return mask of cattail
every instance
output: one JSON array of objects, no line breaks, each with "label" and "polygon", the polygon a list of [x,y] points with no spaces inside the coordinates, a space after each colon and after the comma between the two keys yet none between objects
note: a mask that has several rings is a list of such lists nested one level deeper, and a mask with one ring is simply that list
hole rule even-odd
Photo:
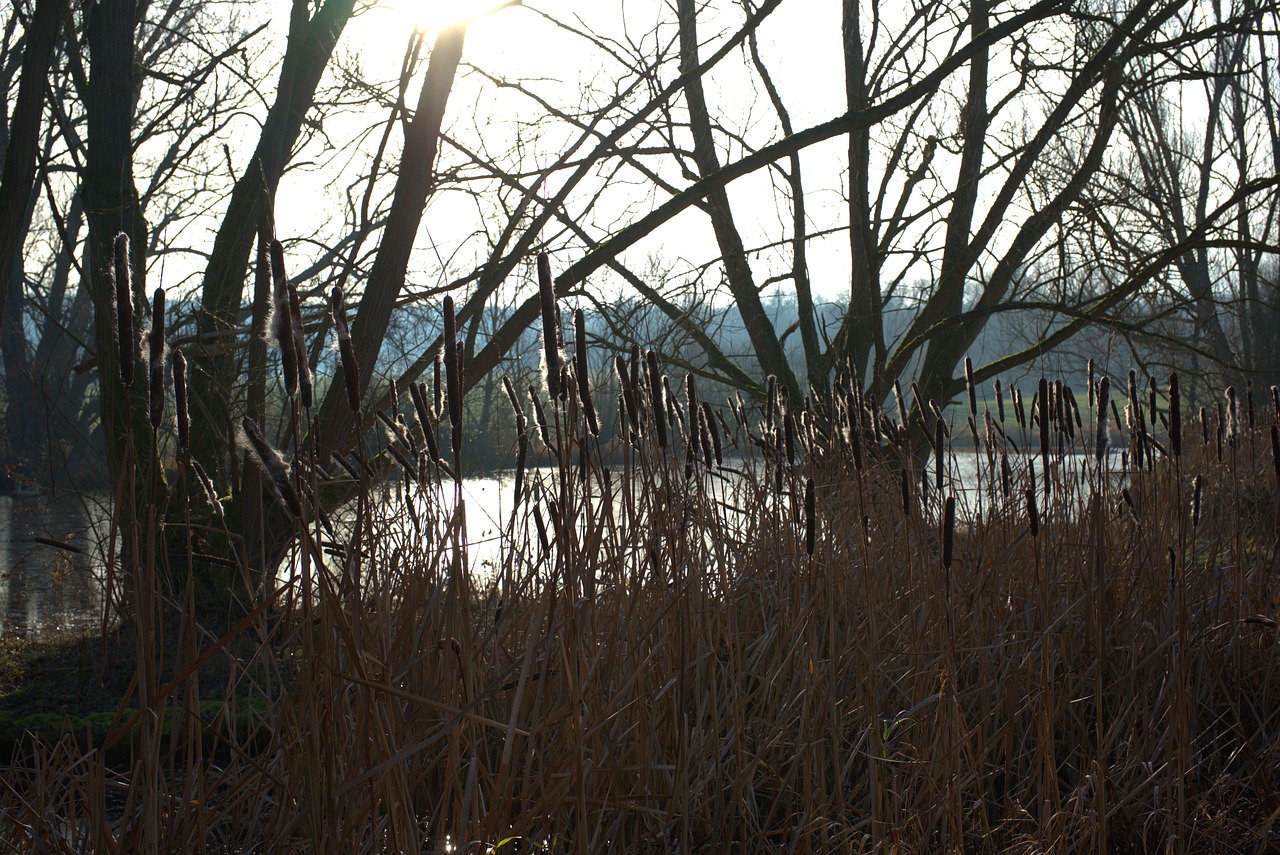
[{"label": "cattail", "polygon": [[295,284],[289,281],[288,286],[292,340],[296,355],[299,384],[300,402],[305,409],[311,409],[313,402],[312,395],[313,391],[312,378],[306,344],[299,297]]},{"label": "cattail", "polygon": [[1270,388],[1271,397],[1273,408],[1273,416],[1277,423],[1280,423],[1280,386],[1272,385]]},{"label": "cattail", "polygon": [[1273,458],[1273,464],[1278,484],[1280,484],[1280,428],[1276,424],[1272,424],[1270,429]]},{"label": "cattail", "polygon": [[[634,438],[638,433],[638,413],[636,407],[636,398],[625,359],[620,355],[616,355],[614,361],[615,372],[619,381],[619,394],[620,408],[625,416],[625,421],[630,427],[630,435]],[[625,428],[626,424],[619,427]]]},{"label": "cattail", "polygon": [[148,333],[149,405],[150,422],[154,430],[158,429],[163,420],[164,400],[165,316],[165,293],[163,288],[157,287],[154,293],[152,311],[151,327]]},{"label": "cattail", "polygon": [[135,353],[133,301],[129,255],[129,240],[126,234],[121,232],[114,238],[113,280],[115,295],[120,377],[124,386],[131,386],[134,377]]},{"label": "cattail", "polygon": [[1250,378],[1246,380],[1246,405],[1247,425],[1251,433],[1255,426],[1254,397],[1253,394],[1253,380]]},{"label": "cattail", "polygon": [[711,437],[712,426],[705,413],[700,412],[698,417],[699,435],[704,463],[708,471],[714,471],[716,462]]},{"label": "cattail", "polygon": [[936,418],[935,425],[935,487],[938,494],[942,493],[945,467],[945,446],[944,423],[939,413]]},{"label": "cattail", "polygon": [[1180,457],[1182,444],[1181,437],[1180,389],[1177,372],[1172,372],[1169,378],[1169,439],[1171,453],[1176,457]]},{"label": "cattail", "polygon": [[667,448],[667,426],[660,372],[656,352],[649,348],[645,354],[650,398],[657,441],[660,448]]},{"label": "cattail", "polygon": [[787,461],[790,466],[795,464],[795,427],[791,408],[789,391],[786,387],[782,387],[781,402],[781,417],[783,422],[784,440]]},{"label": "cattail", "polygon": [[805,494],[805,544],[806,552],[810,557],[814,554],[816,534],[816,511],[815,486],[812,477],[806,479]]},{"label": "cattail", "polygon": [[1002,450],[1001,455],[1001,483],[1002,497],[1008,501],[1012,486],[1012,473],[1007,450]]},{"label": "cattail", "polygon": [[1227,413],[1228,421],[1227,438],[1229,445],[1234,446],[1239,434],[1239,417],[1236,391],[1233,386],[1228,386],[1225,393],[1227,404]]},{"label": "cattail", "polygon": [[901,387],[899,381],[895,378],[893,385],[895,400],[898,412],[898,420],[905,426],[907,419],[907,413]]},{"label": "cattail", "polygon": [[1042,376],[1039,381],[1038,392],[1038,409],[1041,456],[1042,464],[1047,468],[1050,448],[1049,421],[1049,406],[1048,383],[1046,378]]},{"label": "cattail", "polygon": [[709,431],[714,457],[715,464],[717,468],[723,467],[722,452],[723,450],[719,431],[716,425],[712,409],[708,402],[704,401],[701,404],[703,415]]},{"label": "cattail", "polygon": [[1218,462],[1222,463],[1223,453],[1225,420],[1222,401],[1216,403],[1217,417],[1215,437],[1216,443],[1216,457]]},{"label": "cattail", "polygon": [[517,435],[523,435],[527,428],[527,420],[519,401],[517,393],[509,376],[503,376],[503,385],[512,407],[515,420],[516,430]]},{"label": "cattail", "polygon": [[1128,488],[1124,487],[1121,491],[1122,499],[1129,513],[1135,524],[1141,526],[1141,520],[1139,516],[1132,496]]},{"label": "cattail", "polygon": [[348,405],[352,412],[359,412],[361,394],[360,383],[360,372],[346,316],[345,296],[340,285],[335,285],[331,292],[330,301],[330,313],[334,326],[338,347],[338,353]]},{"label": "cattail", "polygon": [[943,548],[942,559],[945,568],[950,568],[952,563],[955,520],[955,503],[954,496],[947,496],[944,505],[944,518],[942,534],[942,544]]},{"label": "cattail", "polygon": [[1091,410],[1095,405],[1095,389],[1094,380],[1095,372],[1093,359],[1089,358],[1087,366],[1088,402]]},{"label": "cattail", "polygon": [[977,412],[976,397],[976,393],[973,374],[973,368],[971,358],[966,356],[964,362],[964,367],[966,386],[969,401],[970,415],[976,418]]},{"label": "cattail", "polygon": [[538,426],[543,443],[548,447],[551,447],[551,440],[548,423],[545,414],[543,406],[538,396],[535,386],[529,386],[529,393],[534,409],[535,422]]},{"label": "cattail", "polygon": [[291,480],[289,467],[280,454],[268,444],[257,424],[250,417],[246,416],[242,420],[243,432],[254,452],[259,465],[274,486],[276,494],[289,512],[296,517],[301,516],[301,507],[297,493]]},{"label": "cattail", "polygon": [[861,435],[861,428],[855,409],[855,405],[851,397],[846,408],[849,438],[856,471],[861,472],[863,465]]},{"label": "cattail", "polygon": [[775,375],[769,375],[766,379],[765,414],[765,425],[772,426],[774,422],[775,399],[777,387],[777,380]]},{"label": "cattail", "polygon": [[273,286],[273,306],[270,326],[273,338],[280,353],[282,370],[284,377],[286,393],[291,397],[297,393],[298,377],[297,351],[294,343],[288,284],[285,272],[282,243],[273,239],[270,244],[270,264]]},{"label": "cattail", "polygon": [[910,513],[911,499],[911,490],[909,473],[905,465],[901,472],[901,487],[902,509],[904,517],[909,517]]},{"label": "cattail", "polygon": [[1209,442],[1209,434],[1208,417],[1206,407],[1199,407],[1199,419],[1202,430],[1202,446],[1207,447]]},{"label": "cattail", "polygon": [[1005,410],[1003,393],[1000,379],[996,378],[994,381],[994,390],[996,397],[998,417],[1001,425],[1005,422]]},{"label": "cattail", "polygon": [[437,349],[433,359],[433,413],[436,420],[439,421],[443,415],[444,411],[442,365],[441,354]]},{"label": "cattail", "polygon": [[559,316],[548,254],[544,251],[538,253],[536,262],[543,328],[544,357],[546,374],[545,381],[550,398],[554,401],[559,395],[559,385],[561,366],[559,344]]},{"label": "cattail", "polygon": [[583,407],[589,430],[592,436],[599,436],[599,421],[590,390],[584,313],[580,307],[574,310],[575,356],[575,366],[578,394]]},{"label": "cattail", "polygon": [[1030,486],[1025,490],[1026,508],[1030,532],[1033,538],[1038,537],[1039,529],[1039,521],[1038,512],[1036,504],[1036,492],[1034,486]]},{"label": "cattail", "polygon": [[1198,526],[1200,518],[1202,506],[1202,493],[1203,483],[1201,475],[1197,475],[1194,480],[1193,485],[1193,491],[1191,511],[1192,524],[1193,528]]},{"label": "cattail", "polygon": [[637,434],[644,430],[647,416],[644,405],[644,395],[640,377],[642,360],[641,351],[638,345],[633,343],[630,349],[629,376],[635,405],[636,423]]},{"label": "cattail", "polygon": [[[684,417],[682,413],[670,384],[668,376],[662,375],[662,387],[664,404],[667,415],[668,428],[673,432],[672,440],[674,444],[676,432],[683,436],[685,430]],[[730,405],[732,411],[732,403]]]},{"label": "cattail", "polygon": [[187,400],[186,365],[185,357],[179,349],[173,353],[172,364],[173,379],[179,448],[185,453],[189,448],[190,430],[190,421]]},{"label": "cattail", "polygon": [[1026,418],[1022,395],[1020,390],[1015,387],[1012,390],[1012,396],[1014,407],[1015,419],[1020,429],[1025,431],[1026,427]]},{"label": "cattail", "polygon": [[526,463],[529,446],[529,436],[523,432],[518,435],[518,445],[514,486],[513,493],[513,516],[520,503],[522,497]]},{"label": "cattail", "polygon": [[1110,433],[1108,425],[1108,409],[1110,402],[1110,384],[1109,377],[1104,375],[1098,383],[1097,390],[1097,403],[1095,453],[1098,465],[1100,469],[1104,464],[1108,449],[1110,437]]},{"label": "cattail", "polygon": [[454,302],[450,294],[444,297],[444,366],[448,405],[451,427],[451,446],[456,456],[461,450],[461,435],[463,385],[461,372],[462,366],[457,332]]},{"label": "cattail", "polygon": [[426,398],[426,392],[422,384],[410,381],[409,388],[411,397],[415,412],[427,446],[428,455],[432,462],[438,463],[441,459],[435,436],[435,427]]},{"label": "cattail", "polygon": [[1152,432],[1156,431],[1155,430],[1159,415],[1158,408],[1158,387],[1154,375],[1149,376],[1149,385],[1150,389],[1149,394],[1149,415]]}]

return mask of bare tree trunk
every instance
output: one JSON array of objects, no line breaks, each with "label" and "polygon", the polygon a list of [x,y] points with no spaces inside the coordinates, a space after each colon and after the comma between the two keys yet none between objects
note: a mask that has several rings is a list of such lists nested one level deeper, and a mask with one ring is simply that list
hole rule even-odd
[{"label": "bare tree trunk", "polygon": [[[707,194],[707,209],[722,257],[729,286],[743,320],[755,354],[764,373],[774,375],[791,389],[792,394],[798,396],[801,390],[761,301],[742,239],[735,223],[725,188],[715,188]],[[690,114],[690,127],[693,137],[693,156],[702,178],[718,173],[721,167],[715,147],[701,76],[693,74],[686,83],[685,92]],[[681,73],[688,73],[699,66],[695,0],[678,0],[677,7],[680,31]]]},{"label": "bare tree trunk", "polygon": [[[3,174],[0,178],[0,274],[7,277],[20,255],[29,222],[29,202],[36,175],[36,156],[44,102],[49,89],[49,71],[58,25],[58,3],[54,0],[37,0],[25,36],[26,43],[21,66],[21,77],[6,146],[3,155]],[[7,300],[0,301],[0,321],[3,321]]]},{"label": "bare tree trunk", "polygon": [[[460,26],[440,31],[433,47],[415,114],[406,131],[405,143],[387,224],[356,316],[350,327],[360,371],[361,391],[368,389],[404,279],[426,201],[437,183],[434,169],[445,108],[463,51],[465,28]],[[317,425],[321,454],[338,453],[350,447],[357,418],[347,404],[344,379],[338,374],[319,410]]]},{"label": "bare tree trunk", "polygon": [[257,236],[260,219],[270,211],[278,184],[300,133],[305,114],[313,105],[317,87],[341,34],[353,14],[354,0],[328,0],[308,19],[308,0],[294,0],[287,50],[284,55],[276,98],[267,114],[253,159],[236,183],[214,242],[205,276],[197,320],[201,346],[193,353],[192,396],[202,404],[192,412],[192,454],[216,480],[228,477],[233,439],[228,430],[233,421],[234,390],[238,387],[237,360],[230,338],[238,327],[249,255]]}]

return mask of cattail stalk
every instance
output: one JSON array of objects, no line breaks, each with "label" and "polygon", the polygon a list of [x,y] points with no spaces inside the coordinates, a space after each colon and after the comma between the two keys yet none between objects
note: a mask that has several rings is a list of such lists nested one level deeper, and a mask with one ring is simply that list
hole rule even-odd
[{"label": "cattail stalk", "polygon": [[1181,424],[1181,406],[1178,376],[1176,372],[1170,374],[1169,381],[1169,432],[1170,450],[1175,458],[1180,457],[1182,447]]}]

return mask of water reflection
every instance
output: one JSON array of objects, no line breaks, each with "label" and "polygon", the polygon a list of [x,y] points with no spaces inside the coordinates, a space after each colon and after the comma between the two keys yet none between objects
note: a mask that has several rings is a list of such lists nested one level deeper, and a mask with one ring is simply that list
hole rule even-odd
[{"label": "water reflection", "polygon": [[[99,540],[106,514],[100,503],[91,498],[64,494],[56,497],[18,498],[0,495],[0,598],[4,603],[0,634],[23,635],[38,631],[79,630],[94,625],[100,608],[102,584]],[[78,551],[54,547],[47,542],[61,543]]]}]

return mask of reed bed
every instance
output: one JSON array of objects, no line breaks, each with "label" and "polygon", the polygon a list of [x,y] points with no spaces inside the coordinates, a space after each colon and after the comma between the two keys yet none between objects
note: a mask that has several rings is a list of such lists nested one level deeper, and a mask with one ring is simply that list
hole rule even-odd
[{"label": "reed bed", "polygon": [[[462,361],[451,334],[434,388],[412,386],[410,406],[382,414],[387,449],[321,465],[300,440],[287,463],[245,426],[295,527],[290,576],[218,640],[192,633],[177,653],[152,648],[158,633],[139,640],[139,684],[104,740],[31,738],[11,760],[0,786],[0,843],[13,851],[123,851],[748,852],[1266,852],[1280,840],[1280,663],[1277,625],[1280,452],[1274,407],[1242,408],[1233,390],[1203,433],[1183,426],[1177,381],[1148,401],[1131,379],[1124,421],[1105,377],[1082,414],[1069,389],[1042,381],[1027,408],[1016,388],[996,386],[1000,419],[980,414],[973,394],[953,425],[917,400],[908,427],[882,412],[850,371],[836,379],[829,399],[795,401],[774,381],[758,406],[704,402],[692,375],[672,383],[658,353],[617,357],[619,449],[604,449],[596,434],[610,407],[591,397],[582,320],[576,317],[573,358],[567,358],[548,267],[542,264],[546,378],[525,397],[506,384],[520,430],[516,505],[506,508],[497,566],[477,568],[463,534],[467,506],[459,487]],[[215,714],[198,689],[198,664],[234,654],[234,669]],[[331,524],[316,498],[336,484],[355,496]],[[436,428],[450,432],[453,460],[443,459]],[[963,490],[956,475],[962,462],[978,471]],[[168,656],[165,684],[154,669]]]}]

